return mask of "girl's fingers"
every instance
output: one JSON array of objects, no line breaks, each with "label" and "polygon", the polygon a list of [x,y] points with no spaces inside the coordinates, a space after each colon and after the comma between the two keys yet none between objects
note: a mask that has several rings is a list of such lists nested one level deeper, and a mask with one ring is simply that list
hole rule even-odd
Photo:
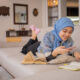
[{"label": "girl's fingers", "polygon": [[65,48],[65,46],[60,46],[61,48]]},{"label": "girl's fingers", "polygon": [[77,52],[75,56],[77,60],[80,60],[80,54],[78,53]]},{"label": "girl's fingers", "polygon": [[80,60],[80,53],[78,57]]},{"label": "girl's fingers", "polygon": [[61,52],[61,54],[63,54],[69,52],[71,50],[63,49]]},{"label": "girl's fingers", "polygon": [[65,52],[68,52],[72,50],[65,49],[64,48]]}]

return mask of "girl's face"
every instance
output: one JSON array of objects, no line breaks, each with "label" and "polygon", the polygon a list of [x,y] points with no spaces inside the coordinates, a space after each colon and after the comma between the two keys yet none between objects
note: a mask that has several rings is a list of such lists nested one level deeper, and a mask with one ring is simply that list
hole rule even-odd
[{"label": "girl's face", "polygon": [[65,41],[69,38],[71,37],[72,31],[72,27],[65,27],[64,29],[59,32],[59,35],[62,40]]}]

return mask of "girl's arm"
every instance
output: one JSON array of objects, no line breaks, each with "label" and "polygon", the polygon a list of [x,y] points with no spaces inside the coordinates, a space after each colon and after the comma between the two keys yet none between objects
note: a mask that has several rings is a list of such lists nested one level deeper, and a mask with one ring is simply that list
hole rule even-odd
[{"label": "girl's arm", "polygon": [[[44,36],[42,41],[41,42],[40,46],[38,47],[38,51],[39,53],[43,53],[46,54],[48,52],[52,52],[53,46],[52,46],[54,41],[54,37],[51,32],[49,32],[44,35],[46,36]],[[53,42],[52,43],[52,41],[53,41]]]}]

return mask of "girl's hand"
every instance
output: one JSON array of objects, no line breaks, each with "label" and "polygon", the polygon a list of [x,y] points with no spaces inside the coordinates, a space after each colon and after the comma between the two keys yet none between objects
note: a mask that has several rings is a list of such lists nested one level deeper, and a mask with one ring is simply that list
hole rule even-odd
[{"label": "girl's hand", "polygon": [[66,46],[59,46],[61,47],[57,47],[52,53],[53,56],[57,56],[59,54],[63,54],[69,52],[70,51],[72,51],[66,48],[64,47]]},{"label": "girl's hand", "polygon": [[76,59],[76,60],[80,60],[80,53],[79,52],[75,52],[74,55]]},{"label": "girl's hand", "polygon": [[73,46],[66,49],[72,50],[76,48],[77,47]]}]

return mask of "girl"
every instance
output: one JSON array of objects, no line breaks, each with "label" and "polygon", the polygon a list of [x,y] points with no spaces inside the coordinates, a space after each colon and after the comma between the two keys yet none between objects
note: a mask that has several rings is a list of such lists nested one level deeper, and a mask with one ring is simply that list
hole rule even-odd
[{"label": "girl", "polygon": [[50,55],[46,57],[46,60],[47,62],[52,60],[53,59],[54,59],[59,55],[63,54],[68,53],[68,55],[76,57],[77,61],[78,60],[80,59],[80,54],[77,52],[72,52],[74,53],[71,52],[74,47],[72,47],[73,45],[73,41],[71,37],[72,32],[73,34],[74,29],[74,25],[73,22],[68,18],[64,17],[60,19],[55,23],[54,28],[55,29],[51,31],[45,34],[45,35],[42,42],[38,41],[37,36],[37,34],[41,31],[33,26],[31,26],[32,33],[32,37],[29,41],[22,49],[22,53],[26,54],[30,51],[33,51],[31,52],[35,55],[33,56],[36,56],[36,52],[46,54],[46,53],[50,53]]}]

